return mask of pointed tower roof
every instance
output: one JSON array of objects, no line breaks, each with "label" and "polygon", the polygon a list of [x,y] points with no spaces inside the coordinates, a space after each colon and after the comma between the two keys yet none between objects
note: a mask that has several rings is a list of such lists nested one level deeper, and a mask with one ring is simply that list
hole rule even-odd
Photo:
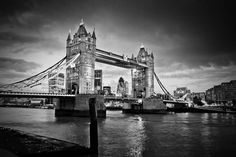
[{"label": "pointed tower roof", "polygon": [[141,50],[143,48],[144,50],[144,46],[142,42],[140,48]]},{"label": "pointed tower roof", "polygon": [[144,57],[148,56],[148,54],[146,50],[145,49],[143,44],[141,44],[139,52],[137,57],[138,57],[139,60],[142,60],[142,58],[146,58]]},{"label": "pointed tower roof", "polygon": [[82,17],[80,24],[80,25],[84,25],[84,22]]},{"label": "pointed tower roof", "polygon": [[71,30],[69,30],[68,37],[67,36],[67,41],[71,41]]},{"label": "pointed tower roof", "polygon": [[153,52],[152,51],[151,56],[153,59],[154,57]]},{"label": "pointed tower roof", "polygon": [[95,31],[95,27],[92,34],[92,38],[95,39],[96,39]]},{"label": "pointed tower roof", "polygon": [[87,32],[85,28],[83,19],[81,19],[81,22],[78,30],[77,33],[79,37],[83,35],[87,36]]}]

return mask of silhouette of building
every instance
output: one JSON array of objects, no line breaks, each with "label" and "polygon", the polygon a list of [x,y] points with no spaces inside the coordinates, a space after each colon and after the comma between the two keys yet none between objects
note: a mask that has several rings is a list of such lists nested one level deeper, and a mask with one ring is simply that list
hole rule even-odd
[{"label": "silhouette of building", "polygon": [[193,92],[190,94],[190,98],[192,101],[194,97],[198,97],[196,98],[203,100],[201,101],[205,101],[206,97],[206,96],[205,92]]},{"label": "silhouette of building", "polygon": [[230,102],[232,101],[235,105],[236,103],[236,80],[232,80],[229,82],[224,82],[219,85],[217,85],[212,88],[206,90],[206,101],[209,102],[214,102],[218,103],[225,102]]},{"label": "silhouette of building", "polygon": [[107,95],[105,96],[109,95],[113,94],[111,92],[111,87],[109,86],[103,86],[104,95]]}]

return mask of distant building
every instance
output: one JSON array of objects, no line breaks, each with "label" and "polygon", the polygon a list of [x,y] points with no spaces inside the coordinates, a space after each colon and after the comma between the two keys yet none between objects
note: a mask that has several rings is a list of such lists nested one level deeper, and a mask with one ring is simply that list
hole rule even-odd
[{"label": "distant building", "polygon": [[188,93],[189,94],[192,92],[188,89],[186,88],[188,87],[180,87],[175,90],[174,91],[174,97],[179,98],[183,97],[184,95]]},{"label": "distant building", "polygon": [[193,92],[190,94],[190,98],[192,101],[194,97],[200,98],[201,100],[205,101],[206,94],[204,93],[206,92],[196,92],[198,93]]},{"label": "distant building", "polygon": [[96,93],[101,93],[102,91],[102,70],[95,70],[94,83],[95,93],[98,94]]},{"label": "distant building", "polygon": [[106,95],[111,95],[111,87],[109,86],[103,86],[104,95],[105,95],[108,96]]},{"label": "distant building", "polygon": [[129,90],[128,86],[128,82],[126,81],[121,77],[120,78],[118,82],[117,89],[117,93],[119,96],[126,97],[128,96],[128,88]]},{"label": "distant building", "polygon": [[213,95],[214,95],[214,91],[213,88],[209,88],[211,89],[207,89],[206,92],[206,101],[209,102],[214,100]]},{"label": "distant building", "polygon": [[170,100],[170,96],[166,94],[156,93],[158,94],[152,95],[155,97],[159,99],[168,100]]},{"label": "distant building", "polygon": [[[49,93],[64,93],[65,91],[65,87],[64,83],[65,79],[65,75],[63,73],[59,73],[58,75],[54,73],[50,73],[48,76],[49,78],[48,83],[49,87]],[[51,77],[53,78],[50,79],[50,77]],[[54,76],[55,75],[57,76]]]},{"label": "distant building", "polygon": [[206,90],[206,101],[209,102],[214,102],[219,103],[224,102],[222,103],[229,102],[234,102],[232,103],[236,105],[236,80],[233,80],[229,82],[224,82],[219,85],[217,85],[212,88]]}]

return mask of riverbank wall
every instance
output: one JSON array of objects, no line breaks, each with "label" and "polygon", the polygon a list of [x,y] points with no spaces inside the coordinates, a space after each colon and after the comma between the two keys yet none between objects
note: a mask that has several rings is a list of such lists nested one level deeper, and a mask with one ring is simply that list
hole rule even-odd
[{"label": "riverbank wall", "polygon": [[78,144],[68,142],[56,139],[38,135],[33,134],[24,132],[21,131],[8,128],[0,127],[0,148],[1,156],[8,157],[6,156],[31,157],[37,157],[41,156],[45,157],[58,156],[71,156],[69,157],[78,156],[89,156],[90,154],[90,149],[86,147],[78,145]]}]

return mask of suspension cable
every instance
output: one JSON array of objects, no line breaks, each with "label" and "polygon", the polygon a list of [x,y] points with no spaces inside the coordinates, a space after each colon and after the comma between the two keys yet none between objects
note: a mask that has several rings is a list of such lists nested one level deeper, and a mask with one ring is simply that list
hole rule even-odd
[{"label": "suspension cable", "polygon": [[173,99],[177,99],[175,97],[171,95],[161,82],[159,78],[158,77],[154,71],[154,75],[155,77],[157,82],[161,88],[164,93],[169,96]]},{"label": "suspension cable", "polygon": [[23,83],[25,85],[22,87],[28,87],[46,78],[46,76],[48,72],[49,71],[55,69],[59,66],[65,61],[66,57],[66,56],[64,57],[59,61],[50,67],[43,71],[39,73],[28,78],[24,79],[23,80],[8,84],[7,84],[0,86],[0,88],[19,88],[20,85],[21,87]]}]

